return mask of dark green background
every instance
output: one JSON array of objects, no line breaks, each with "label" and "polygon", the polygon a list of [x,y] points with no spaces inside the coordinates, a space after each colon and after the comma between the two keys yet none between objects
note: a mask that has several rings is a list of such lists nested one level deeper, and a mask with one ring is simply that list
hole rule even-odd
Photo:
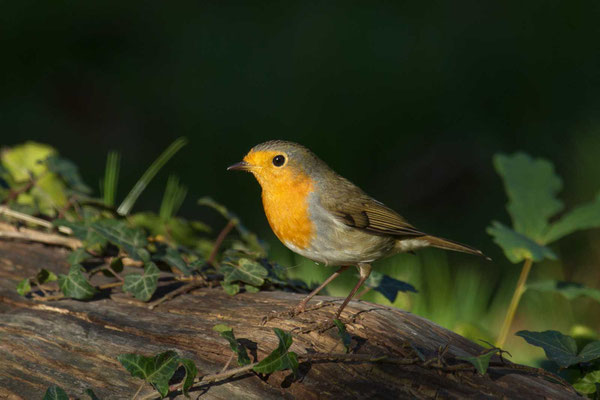
[{"label": "dark green background", "polygon": [[[490,160],[495,153],[521,150],[551,159],[566,182],[563,196],[569,205],[590,200],[600,187],[600,120],[600,7],[598,2],[572,1],[486,2],[242,2],[15,2],[3,2],[0,24],[2,59],[0,66],[0,144],[9,145],[31,139],[51,144],[80,166],[86,180],[97,187],[109,149],[118,149],[123,155],[119,198],[123,197],[151,161],[176,137],[185,136],[191,141],[142,196],[136,209],[157,209],[168,173],[175,173],[191,189],[181,215],[218,221],[212,212],[196,207],[195,199],[207,194],[235,209],[250,228],[273,240],[262,212],[258,186],[251,176],[225,172],[226,166],[239,160],[252,145],[274,138],[298,141],[314,150],[336,170],[402,214],[421,229],[476,245],[497,259],[503,256],[484,231],[492,218],[508,222],[504,207],[506,197]],[[594,233],[581,233],[563,242],[570,263],[578,263],[590,249],[590,242],[578,240]]]}]

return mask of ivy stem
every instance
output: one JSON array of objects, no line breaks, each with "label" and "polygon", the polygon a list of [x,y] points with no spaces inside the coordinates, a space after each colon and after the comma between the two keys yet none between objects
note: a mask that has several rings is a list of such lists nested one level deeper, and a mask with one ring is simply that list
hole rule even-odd
[{"label": "ivy stem", "polygon": [[496,344],[497,348],[502,348],[506,340],[522,295],[525,291],[525,285],[532,266],[532,259],[526,258],[524,263],[514,292],[499,334]]},{"label": "ivy stem", "polygon": [[213,265],[217,254],[220,247],[222,243],[226,237],[235,225],[234,221],[229,221],[219,234],[215,241],[213,248],[207,260],[207,264]]}]

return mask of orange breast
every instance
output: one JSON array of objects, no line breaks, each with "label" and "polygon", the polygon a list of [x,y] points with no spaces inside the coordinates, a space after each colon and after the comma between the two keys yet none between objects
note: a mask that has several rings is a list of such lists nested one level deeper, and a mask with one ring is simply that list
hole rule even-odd
[{"label": "orange breast", "polygon": [[315,230],[309,217],[308,200],[308,196],[313,190],[312,180],[307,176],[302,174],[293,176],[288,179],[279,179],[266,185],[263,183],[262,199],[265,212],[270,225],[277,237],[285,244],[291,244],[301,249],[307,248]]}]

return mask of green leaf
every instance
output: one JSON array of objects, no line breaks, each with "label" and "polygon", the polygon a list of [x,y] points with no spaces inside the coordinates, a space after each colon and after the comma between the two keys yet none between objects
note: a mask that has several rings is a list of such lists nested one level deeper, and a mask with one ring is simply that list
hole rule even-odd
[{"label": "green leaf", "polygon": [[396,300],[398,292],[417,292],[417,290],[411,285],[407,283],[393,278],[373,270],[365,282],[365,286],[373,289],[379,292],[392,303]]},{"label": "green leaf", "polygon": [[91,193],[91,189],[84,183],[79,173],[78,167],[74,163],[67,159],[55,155],[51,155],[46,160],[47,165],[49,170],[60,176],[71,189],[86,194]]},{"label": "green leaf", "polygon": [[100,400],[96,395],[92,389],[86,389],[85,392],[90,398],[90,400]]},{"label": "green leaf", "polygon": [[31,291],[30,279],[29,278],[25,278],[19,282],[16,289],[18,294],[22,296],[24,296]]},{"label": "green leaf", "polygon": [[531,259],[536,262],[545,259],[543,258],[555,259],[557,258],[552,250],[535,242],[526,236],[511,229],[496,221],[493,221],[491,226],[487,228],[487,233],[494,237],[494,242],[502,248],[506,256],[511,262],[516,263],[523,261],[525,259]]},{"label": "green leaf", "polygon": [[59,275],[58,280],[59,287],[62,293],[67,297],[83,300],[91,298],[96,293],[96,289],[90,284],[83,274],[84,268],[80,265],[76,264],[71,266],[67,275],[61,274]]},{"label": "green leaf", "polygon": [[291,345],[293,340],[291,335],[278,328],[273,329],[279,340],[279,345],[274,351],[256,365],[253,369],[256,372],[265,374],[269,374],[279,370],[291,369],[296,377],[298,374],[298,362],[296,353],[287,351]]},{"label": "green leaf", "polygon": [[183,137],[180,137],[170,144],[168,148],[163,151],[144,173],[136,183],[116,211],[121,215],[128,215],[138,198],[154,177],[162,168],[181,148],[187,144],[187,139]]},{"label": "green leaf", "polygon": [[334,319],[333,321],[336,326],[338,330],[338,334],[345,348],[347,354],[349,352],[351,343],[351,337],[348,333],[344,324],[338,319]]},{"label": "green leaf", "polygon": [[240,285],[238,284],[225,284],[222,280],[220,283],[226,293],[233,296],[234,295],[240,292]]},{"label": "green leaf", "polygon": [[157,283],[160,271],[154,263],[150,262],[145,264],[143,275],[137,274],[127,274],[124,279],[123,291],[131,294],[138,299],[142,301],[148,301],[154,293],[157,287]]},{"label": "green leaf", "polygon": [[159,212],[160,217],[163,219],[169,219],[175,216],[179,210],[187,194],[188,188],[179,183],[179,179],[175,176],[169,176],[163,197]]},{"label": "green leaf", "polygon": [[579,393],[584,394],[591,394],[595,393],[598,389],[598,385],[600,385],[600,370],[596,370],[587,374],[575,382],[573,386]]},{"label": "green leaf", "polygon": [[548,280],[527,284],[527,290],[535,290],[545,292],[552,292],[559,293],[567,299],[570,300],[583,296],[589,297],[599,302],[600,302],[600,289],[589,288],[579,283],[558,281],[554,280]]},{"label": "green leaf", "polygon": [[83,222],[78,222],[70,221],[63,219],[55,219],[52,223],[56,226],[64,226],[70,228],[73,232],[74,236],[80,239],[84,242],[86,248],[95,247],[105,247],[107,240],[93,229],[91,226],[91,222],[87,221]]},{"label": "green leaf", "polygon": [[244,287],[245,291],[248,293],[256,293],[260,291],[260,288],[246,284]]},{"label": "green leaf", "polygon": [[180,271],[186,276],[189,276],[192,272],[177,250],[169,247],[166,250],[165,254],[159,258],[171,266],[176,268]]},{"label": "green leaf", "polygon": [[577,348],[575,340],[572,337],[564,335],[560,332],[551,330],[542,332],[534,332],[523,330],[516,333],[516,335],[524,338],[530,344],[543,348],[547,357],[551,360],[555,362],[561,367],[565,368],[576,363],[581,362],[577,355]]},{"label": "green leaf", "polygon": [[227,262],[222,264],[220,269],[224,276],[224,283],[228,284],[239,281],[255,286],[261,286],[264,282],[264,278],[266,278],[268,274],[267,269],[257,262],[246,258],[241,258],[235,263]]},{"label": "green leaf", "polygon": [[484,375],[488,369],[490,360],[492,356],[498,352],[498,348],[493,348],[478,356],[473,356],[457,357],[457,359],[463,360],[468,362],[472,364],[476,369],[480,375]]},{"label": "green leaf", "polygon": [[102,182],[101,183],[101,190],[104,203],[106,206],[113,207],[115,203],[120,170],[120,164],[121,156],[119,152],[115,151],[110,151],[107,156],[105,170],[105,174]]},{"label": "green leaf", "polygon": [[512,219],[514,230],[518,233],[522,234],[539,243],[543,243],[544,237],[548,227],[548,220],[563,209],[563,203],[555,197],[562,187],[561,179],[555,174],[553,164],[543,159],[534,159],[523,153],[517,153],[509,156],[500,154],[494,157],[494,165],[498,173],[502,177],[509,200],[507,208]]},{"label": "green leaf", "polygon": [[220,333],[220,336],[227,340],[229,342],[231,350],[237,355],[237,361],[239,366],[248,365],[250,362],[250,360],[245,347],[238,342],[233,333],[233,329],[223,324],[218,324],[213,327],[213,330]]},{"label": "green leaf", "polygon": [[147,357],[137,354],[122,354],[117,357],[118,361],[123,365],[132,376],[140,378],[153,385],[159,392],[163,398],[168,394],[169,385],[167,384],[172,377],[180,363],[180,359],[176,352],[172,351],[167,351],[152,357]]},{"label": "green leaf", "polygon": [[198,371],[196,366],[194,362],[190,359],[184,358],[180,358],[179,361],[184,367],[186,372],[183,383],[182,390],[183,394],[187,397],[189,397],[188,390],[192,387],[194,380],[197,375]]},{"label": "green leaf", "polygon": [[67,260],[70,265],[79,264],[80,264],[92,257],[91,256],[84,248],[79,248],[68,254]]},{"label": "green leaf", "polygon": [[600,227],[600,192],[593,202],[583,205],[578,206],[551,225],[544,236],[544,243],[550,243],[559,239],[575,231],[585,229]]},{"label": "green leaf", "polygon": [[580,363],[585,362],[590,362],[600,358],[600,341],[595,341],[587,344],[580,352],[578,356]]},{"label": "green leaf", "polygon": [[44,395],[43,400],[69,400],[68,396],[64,390],[58,386],[54,385],[51,385],[47,390]]},{"label": "green leaf", "polygon": [[148,244],[145,233],[142,229],[128,227],[125,222],[112,219],[104,219],[91,224],[91,228],[110,242],[123,249],[129,256],[138,260],[143,260],[143,256],[141,251]]},{"label": "green leaf", "polygon": [[41,269],[37,274],[36,276],[36,280],[38,284],[43,284],[49,282],[56,281],[58,278],[54,273],[45,269]]}]

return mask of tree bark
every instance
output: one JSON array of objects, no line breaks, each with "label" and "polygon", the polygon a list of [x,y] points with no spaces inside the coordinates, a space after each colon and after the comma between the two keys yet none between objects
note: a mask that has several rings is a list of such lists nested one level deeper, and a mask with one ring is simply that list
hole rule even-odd
[{"label": "tree bark", "polygon": [[[249,348],[253,361],[262,359],[277,346],[277,339],[272,330],[275,326],[292,333],[294,340],[291,349],[301,357],[301,378],[293,379],[289,370],[262,377],[250,372],[192,389],[191,398],[221,399],[238,398],[250,399],[397,398],[480,398],[567,399],[579,397],[571,387],[551,379],[547,372],[519,366],[494,356],[487,374],[482,376],[456,357],[477,355],[484,351],[482,347],[421,317],[396,309],[361,301],[351,301],[343,315],[352,338],[352,351],[347,360],[322,358],[306,361],[306,353],[345,353],[335,328],[323,332],[313,329],[317,323],[332,317],[341,298],[317,297],[311,304],[322,303],[320,307],[291,318],[275,318],[262,325],[261,318],[272,312],[282,312],[297,304],[302,295],[277,291],[228,295],[219,288],[203,288],[181,295],[158,306],[153,310],[123,294],[98,296],[92,301],[63,300],[42,302],[19,296],[15,290],[17,282],[42,268],[65,274],[67,250],[38,244],[0,240],[0,383],[0,398],[27,399],[41,398],[49,385],[58,384],[73,398],[87,398],[84,391],[90,387],[102,399],[131,398],[143,382],[131,376],[116,359],[119,354],[136,352],[149,356],[172,349],[195,361],[201,376],[220,372],[231,357],[229,346],[211,327],[223,323],[233,327],[235,335]],[[153,388],[144,384],[138,398],[152,398]],[[358,358],[368,356],[389,358],[366,362]],[[417,348],[428,361],[414,360],[416,353]],[[440,352],[446,345],[448,351],[440,357]],[[184,397],[178,391],[176,398]]]}]

